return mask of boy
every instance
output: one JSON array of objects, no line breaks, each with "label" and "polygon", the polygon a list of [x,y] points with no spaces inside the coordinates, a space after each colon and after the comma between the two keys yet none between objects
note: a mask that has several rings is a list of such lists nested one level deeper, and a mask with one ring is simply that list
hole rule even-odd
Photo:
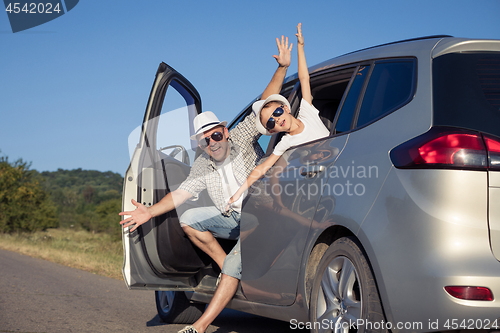
[{"label": "boy", "polygon": [[256,167],[250,174],[246,181],[229,200],[226,209],[229,209],[253,183],[264,175],[278,160],[283,153],[290,147],[321,138],[329,135],[329,131],[324,125],[319,117],[319,111],[312,104],[312,97],[309,80],[309,74],[305,58],[304,49],[304,40],[301,31],[301,22],[297,27],[298,75],[301,86],[302,98],[299,110],[298,118],[294,118],[290,112],[290,104],[286,98],[278,94],[273,94],[264,100],[260,100],[254,103],[252,107],[256,115],[256,126],[260,133],[267,135],[271,135],[279,132],[286,132],[279,143],[275,147],[273,153],[261,164]]}]

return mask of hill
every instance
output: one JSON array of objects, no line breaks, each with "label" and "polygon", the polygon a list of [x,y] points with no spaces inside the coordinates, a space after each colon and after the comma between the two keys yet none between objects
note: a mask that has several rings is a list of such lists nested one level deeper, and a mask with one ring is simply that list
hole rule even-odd
[{"label": "hill", "polygon": [[59,227],[66,228],[81,228],[93,232],[106,232],[118,238],[121,237],[118,212],[119,213],[121,209],[121,196],[123,184],[123,177],[118,173],[79,169],[69,170],[58,169],[57,171],[51,172],[47,171],[40,173],[44,180],[43,187],[50,195],[51,200],[55,205],[57,210],[56,215],[59,223]]}]

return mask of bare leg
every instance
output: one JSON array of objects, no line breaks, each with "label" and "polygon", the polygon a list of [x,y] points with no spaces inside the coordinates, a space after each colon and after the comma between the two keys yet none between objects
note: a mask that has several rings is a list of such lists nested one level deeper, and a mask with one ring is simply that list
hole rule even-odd
[{"label": "bare leg", "polygon": [[210,231],[200,231],[188,226],[182,226],[183,230],[188,237],[193,243],[195,245],[210,256],[217,264],[221,270],[223,265],[226,254],[218,242],[214,237]]},{"label": "bare leg", "polygon": [[203,315],[192,325],[197,329],[199,333],[203,333],[207,328],[226,306],[232,298],[236,291],[238,286],[239,280],[231,276],[222,273],[222,277],[219,285],[211,301],[205,311]]}]

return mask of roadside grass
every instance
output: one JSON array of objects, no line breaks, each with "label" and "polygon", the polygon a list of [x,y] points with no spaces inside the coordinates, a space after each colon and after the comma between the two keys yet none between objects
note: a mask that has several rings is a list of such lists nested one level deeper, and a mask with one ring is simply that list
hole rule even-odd
[{"label": "roadside grass", "polygon": [[11,251],[61,264],[67,266],[84,270],[93,273],[117,279],[123,280],[121,269],[123,264],[123,249],[121,240],[113,240],[110,235],[103,233],[94,234],[83,230],[63,229],[50,229],[31,233],[22,233],[4,234],[0,233],[0,249]]}]

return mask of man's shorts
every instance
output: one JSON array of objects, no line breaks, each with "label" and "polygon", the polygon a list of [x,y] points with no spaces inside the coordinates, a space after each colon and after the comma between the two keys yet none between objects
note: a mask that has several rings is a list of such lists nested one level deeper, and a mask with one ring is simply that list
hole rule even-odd
[{"label": "man's shorts", "polygon": [[226,257],[222,269],[222,273],[241,280],[241,256],[239,236],[240,234],[240,226],[241,214],[233,211],[230,216],[227,217],[222,215],[221,213],[216,207],[212,206],[213,207],[199,207],[190,209],[183,213],[179,219],[181,226],[189,226],[201,232],[210,231],[215,237],[220,238],[234,240],[238,240],[238,241],[231,251]]}]

